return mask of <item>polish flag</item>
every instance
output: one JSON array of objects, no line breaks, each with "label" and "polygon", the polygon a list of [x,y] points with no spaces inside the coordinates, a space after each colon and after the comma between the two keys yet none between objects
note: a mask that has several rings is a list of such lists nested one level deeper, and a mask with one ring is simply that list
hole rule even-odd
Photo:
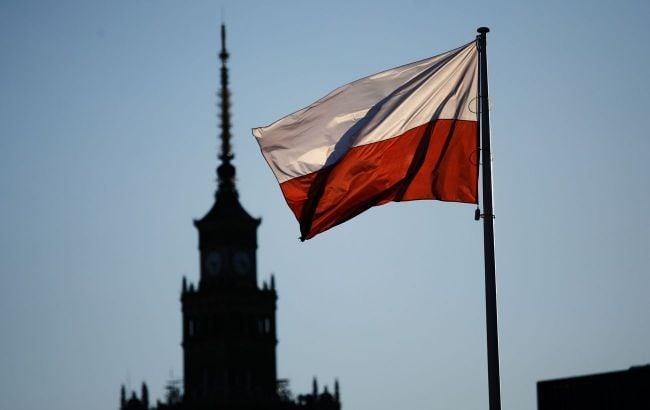
[{"label": "polish flag", "polygon": [[428,199],[468,203],[478,203],[478,124],[477,120],[478,58],[477,45],[474,41],[464,46],[430,58],[371,75],[340,87],[316,102],[265,127],[252,129],[262,152],[278,181],[286,201],[300,223],[301,240],[308,239],[361,213],[371,207],[389,202]]}]

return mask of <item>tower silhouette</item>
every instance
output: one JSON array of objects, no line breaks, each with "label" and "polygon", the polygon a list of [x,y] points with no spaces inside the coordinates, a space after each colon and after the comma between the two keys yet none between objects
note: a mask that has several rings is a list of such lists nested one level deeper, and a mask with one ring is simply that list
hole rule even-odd
[{"label": "tower silhouette", "polygon": [[178,409],[197,410],[284,410],[294,409],[317,410],[341,410],[339,384],[335,381],[334,394],[330,394],[326,386],[321,393],[314,378],[312,393],[292,398],[287,380],[278,380],[276,372],[276,303],[277,299],[274,276],[260,287],[257,278],[257,229],[262,219],[252,217],[241,205],[235,182],[236,170],[232,162],[234,155],[231,148],[230,93],[228,86],[228,75],[225,25],[221,25],[220,116],[221,123],[219,163],[217,170],[217,186],[214,204],[204,217],[194,221],[199,237],[200,274],[197,286],[183,277],[181,295],[183,328],[182,341],[184,366],[183,393],[175,382],[170,384],[165,402],[158,401],[155,407],[149,407],[148,390],[144,382],[140,399],[134,391],[128,399],[123,385],[120,394],[120,410]]}]

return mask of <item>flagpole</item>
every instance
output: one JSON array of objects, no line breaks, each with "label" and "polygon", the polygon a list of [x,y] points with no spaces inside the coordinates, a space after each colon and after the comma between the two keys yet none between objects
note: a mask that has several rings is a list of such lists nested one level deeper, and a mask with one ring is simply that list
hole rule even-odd
[{"label": "flagpole", "polygon": [[487,48],[486,35],[490,29],[486,27],[478,27],[479,75],[480,127],[482,147],[482,188],[485,269],[487,352],[488,366],[489,404],[489,410],[501,410],[499,364],[498,341],[497,303],[494,240],[494,225],[490,136],[488,83],[487,78]]}]

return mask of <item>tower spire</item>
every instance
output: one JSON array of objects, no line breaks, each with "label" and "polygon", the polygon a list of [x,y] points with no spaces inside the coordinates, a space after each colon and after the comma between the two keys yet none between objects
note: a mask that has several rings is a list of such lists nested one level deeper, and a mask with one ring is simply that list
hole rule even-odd
[{"label": "tower spire", "polygon": [[222,163],[217,167],[218,184],[218,188],[217,192],[231,192],[236,193],[235,182],[235,167],[230,163],[235,156],[232,152],[230,140],[231,140],[230,92],[228,88],[228,73],[227,62],[229,55],[226,49],[226,33],[225,26],[222,22],[221,27],[221,49],[219,56],[221,63],[220,75],[221,87],[219,91],[221,112],[220,116],[221,124],[221,151],[218,157]]}]

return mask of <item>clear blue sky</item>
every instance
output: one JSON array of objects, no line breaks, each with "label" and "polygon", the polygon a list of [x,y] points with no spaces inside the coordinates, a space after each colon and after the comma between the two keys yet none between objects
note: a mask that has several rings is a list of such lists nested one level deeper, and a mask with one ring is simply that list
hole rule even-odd
[{"label": "clear blue sky", "polygon": [[647,106],[650,97],[649,1],[521,1],[445,2],[425,1],[231,2],[151,0],[103,2],[5,0],[0,8],[0,409],[116,410],[121,382],[136,388],[146,379],[153,397],[162,397],[166,379],[182,375],[179,290],[182,275],[198,278],[197,236],[191,220],[203,216],[212,203],[217,144],[218,37],[222,6],[228,26],[236,159],[242,203],[251,214],[264,218],[259,233],[259,277],[265,279],[274,271],[279,292],[279,377],[290,378],[294,393],[308,392],[313,375],[328,385],[340,378],[344,410],[487,409],[481,225],[473,221],[473,206],[423,201],[382,206],[302,244],[297,225],[250,132],[314,101],[339,85],[378,71],[437,54],[472,40],[478,26],[490,26],[489,42],[503,409],[536,409],[535,381],[650,363],[650,233]]}]

